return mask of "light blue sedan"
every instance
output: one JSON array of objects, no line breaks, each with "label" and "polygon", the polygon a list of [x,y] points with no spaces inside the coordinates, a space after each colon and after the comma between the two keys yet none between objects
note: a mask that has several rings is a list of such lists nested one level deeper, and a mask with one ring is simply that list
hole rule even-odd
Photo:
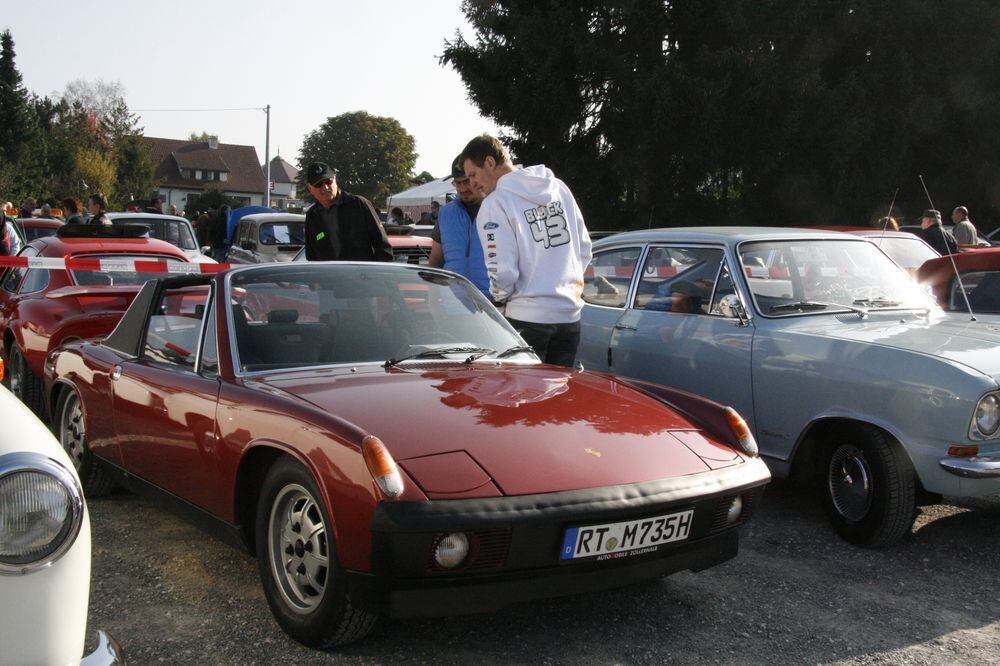
[{"label": "light blue sedan", "polygon": [[888,546],[910,532],[918,505],[938,502],[941,495],[978,496],[1000,491],[1000,327],[942,311],[912,279],[871,241],[835,232],[772,228],[702,227],[627,232],[597,242],[585,279],[582,337],[577,357],[587,368],[674,386],[730,405],[747,418],[774,476],[792,476],[820,491],[834,527],[847,541],[866,546]]}]

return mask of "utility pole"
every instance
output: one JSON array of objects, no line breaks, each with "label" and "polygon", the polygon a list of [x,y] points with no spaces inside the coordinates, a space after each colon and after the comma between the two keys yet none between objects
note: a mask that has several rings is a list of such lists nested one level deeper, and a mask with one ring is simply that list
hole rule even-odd
[{"label": "utility pole", "polygon": [[271,190],[271,168],[269,152],[270,116],[270,105],[268,104],[264,110],[266,114],[266,129],[265,152],[265,207],[270,208]]}]

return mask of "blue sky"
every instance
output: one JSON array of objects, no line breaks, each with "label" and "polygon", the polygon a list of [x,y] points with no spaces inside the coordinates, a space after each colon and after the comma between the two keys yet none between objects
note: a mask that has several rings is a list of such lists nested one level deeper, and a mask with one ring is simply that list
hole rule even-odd
[{"label": "blue sky", "polygon": [[[458,73],[437,63],[445,42],[459,30],[471,39],[471,31],[455,0],[394,1],[283,3],[258,0],[149,3],[55,0],[47,3],[11,1],[0,15],[0,27],[12,30],[18,66],[27,89],[39,94],[62,93],[67,83],[77,79],[120,81],[131,109],[205,109],[271,106],[271,155],[278,153],[294,165],[303,136],[332,116],[359,110],[396,118],[417,141],[417,172],[426,170],[437,176],[447,175],[451,160],[474,134],[498,130],[470,104]],[[265,115],[259,111],[229,112],[142,112],[140,123],[149,137],[185,138],[192,132],[217,134],[223,143],[254,144],[263,163],[265,144]]]}]

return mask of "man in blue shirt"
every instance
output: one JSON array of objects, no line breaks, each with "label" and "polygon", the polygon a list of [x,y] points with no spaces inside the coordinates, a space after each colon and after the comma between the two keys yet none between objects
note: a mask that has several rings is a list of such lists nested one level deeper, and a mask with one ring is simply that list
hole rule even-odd
[{"label": "man in blue shirt", "polygon": [[475,224],[475,219],[484,196],[482,191],[473,187],[458,158],[452,164],[451,171],[458,198],[440,208],[438,223],[430,234],[433,241],[429,264],[434,267],[441,267],[465,276],[489,298],[490,294],[488,273],[486,269],[485,254]]}]

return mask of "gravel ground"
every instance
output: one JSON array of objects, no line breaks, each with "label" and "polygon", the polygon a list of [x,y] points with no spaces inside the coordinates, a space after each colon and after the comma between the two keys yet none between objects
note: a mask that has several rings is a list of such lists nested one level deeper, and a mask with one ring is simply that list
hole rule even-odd
[{"label": "gravel ground", "polygon": [[771,485],[756,517],[743,530],[740,556],[726,564],[698,574],[683,572],[659,581],[608,592],[522,604],[496,614],[432,619],[384,621],[366,641],[331,653],[312,651],[288,639],[273,621],[261,590],[254,560],[138,497],[124,492],[90,502],[94,550],[89,633],[101,627],[119,639],[131,664],[416,663],[543,664],[698,663],[997,664],[1000,652],[1000,496],[974,501],[946,498],[946,504],[923,508],[911,535],[891,550],[871,551],[852,547],[833,535],[820,508],[789,488]]}]

